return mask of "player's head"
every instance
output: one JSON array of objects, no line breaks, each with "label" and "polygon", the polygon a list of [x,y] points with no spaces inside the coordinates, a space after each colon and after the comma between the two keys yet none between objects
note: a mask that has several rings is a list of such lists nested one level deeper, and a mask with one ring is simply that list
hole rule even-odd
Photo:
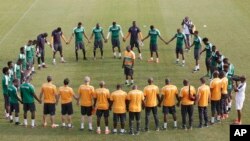
[{"label": "player's head", "polygon": [[18,65],[21,65],[22,61],[21,59],[18,59],[17,62]]},{"label": "player's head", "polygon": [[189,85],[189,81],[185,79],[183,81],[183,85],[185,86]]},{"label": "player's head", "polygon": [[122,88],[121,84],[117,84],[116,87],[117,90],[123,89]]},{"label": "player's head", "polygon": [[243,74],[240,78],[241,83],[244,83],[246,80],[246,78]]},{"label": "player's head", "polygon": [[131,50],[131,46],[129,44],[126,48],[126,49],[129,53]]},{"label": "player's head", "polygon": [[52,80],[52,76],[48,75],[50,76],[47,76],[47,82],[51,82]]},{"label": "player's head", "polygon": [[13,62],[12,61],[8,61],[7,64],[9,68],[12,68],[13,66]]},{"label": "player's head", "polygon": [[20,47],[20,53],[22,53],[23,55],[24,51],[24,47]]},{"label": "player's head", "polygon": [[96,26],[97,29],[101,28],[100,27],[99,23],[97,23]]},{"label": "player's head", "polygon": [[202,39],[203,43],[207,45],[209,40],[208,39],[207,37],[206,37]]},{"label": "player's head", "polygon": [[5,67],[2,69],[2,73],[6,75],[10,74],[9,73],[9,68],[7,67]]},{"label": "player's head", "polygon": [[181,29],[179,27],[177,30],[177,33],[181,33]]},{"label": "player's head", "polygon": [[152,31],[154,29],[154,25],[151,25],[150,28]]},{"label": "player's head", "polygon": [[195,32],[194,30],[194,35],[197,36],[198,36],[199,32],[196,30]]},{"label": "player's head", "polygon": [[59,32],[61,32],[61,27],[58,27],[56,31]]},{"label": "player's head", "polygon": [[219,74],[220,73],[216,70],[215,72],[214,70],[213,76],[214,78],[218,78]]},{"label": "player's head", "polygon": [[37,44],[37,40],[33,40],[32,45],[36,45]]},{"label": "player's head", "polygon": [[225,75],[224,71],[220,71],[219,73],[219,77],[222,78],[226,77],[225,76]]},{"label": "player's head", "polygon": [[215,52],[216,50],[216,46],[214,44],[212,47],[212,51]]},{"label": "player's head", "polygon": [[154,80],[153,79],[151,76],[149,79],[148,77],[148,84],[152,84]]},{"label": "player's head", "polygon": [[100,81],[99,85],[102,89],[105,85],[105,81]]},{"label": "player's head", "polygon": [[80,23],[79,21],[77,26],[79,29],[82,25],[81,21]]},{"label": "player's head", "polygon": [[16,78],[12,81],[14,86],[17,87],[18,87],[19,83],[19,80]]},{"label": "player's head", "polygon": [[189,17],[187,16],[183,19],[186,21],[190,20],[189,19]]},{"label": "player's head", "polygon": [[136,21],[133,21],[132,24],[135,28],[136,25]]},{"label": "player's head", "polygon": [[201,83],[204,84],[205,84],[206,81],[204,77],[201,77],[200,80]]},{"label": "player's head", "polygon": [[42,37],[43,36],[45,38],[49,35],[47,33],[43,33]]},{"label": "player's head", "polygon": [[220,51],[216,51],[216,55],[220,57],[221,55]]},{"label": "player's head", "polygon": [[224,64],[223,66],[223,70],[226,72],[228,72],[229,69],[229,65],[228,64]]},{"label": "player's head", "polygon": [[116,22],[114,20],[112,23],[113,26],[116,26]]},{"label": "player's head", "polygon": [[167,78],[166,77],[165,82],[166,85],[170,84],[170,80],[171,79]]},{"label": "player's head", "polygon": [[65,84],[63,85],[68,85],[70,81],[68,78],[65,78],[63,82]]},{"label": "player's head", "polygon": [[85,76],[84,79],[84,83],[86,84],[90,83],[90,77],[89,76]]},{"label": "player's head", "polygon": [[223,61],[224,64],[230,64],[229,61],[229,59],[228,58],[224,58]]},{"label": "player's head", "polygon": [[133,87],[132,85],[132,90],[137,90],[138,88],[137,84],[136,86],[135,84]]},{"label": "player's head", "polygon": [[33,41],[32,40],[28,40],[27,44],[28,46],[32,45]]}]

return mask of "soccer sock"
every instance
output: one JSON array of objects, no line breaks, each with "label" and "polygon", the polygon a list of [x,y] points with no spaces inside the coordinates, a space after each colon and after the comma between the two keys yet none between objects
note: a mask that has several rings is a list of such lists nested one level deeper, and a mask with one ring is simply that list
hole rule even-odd
[{"label": "soccer sock", "polygon": [[125,129],[121,129],[120,132],[123,133],[124,133]]},{"label": "soccer sock", "polygon": [[8,118],[10,116],[9,113],[6,113],[6,117]]},{"label": "soccer sock", "polygon": [[174,121],[174,127],[177,127],[177,121]]},{"label": "soccer sock", "polygon": [[15,122],[19,122],[19,117],[15,117]]},{"label": "soccer sock", "polygon": [[45,65],[44,61],[42,64],[43,65]]},{"label": "soccer sock", "polygon": [[185,60],[182,60],[182,63],[185,64]]},{"label": "soccer sock", "polygon": [[64,123],[62,123],[63,128],[65,126],[67,125]]},{"label": "soccer sock", "polygon": [[142,57],[141,53],[139,53],[139,57]]},{"label": "soccer sock", "polygon": [[70,123],[69,122],[68,127],[71,127],[73,125]]},{"label": "soccer sock", "polygon": [[159,58],[156,58],[157,63],[159,60]]},{"label": "soccer sock", "polygon": [[176,62],[179,62],[179,59],[176,59]]},{"label": "soccer sock", "polygon": [[127,85],[129,82],[129,80],[124,81],[126,82]]},{"label": "soccer sock", "polygon": [[164,126],[163,124],[164,128],[167,128],[167,122],[164,122]]},{"label": "soccer sock", "polygon": [[92,126],[92,117],[90,117],[92,116],[88,117],[89,125],[89,129],[93,129]]},{"label": "soccer sock", "polygon": [[13,116],[12,115],[9,116],[11,121],[12,119],[13,121]]},{"label": "soccer sock", "polygon": [[61,57],[61,61],[64,61],[64,59],[65,58]]},{"label": "soccer sock", "polygon": [[114,127],[113,132],[117,132],[117,129],[115,128]]},{"label": "soccer sock", "polygon": [[151,57],[150,60],[153,60],[153,57]]},{"label": "soccer sock", "polygon": [[56,59],[53,59],[53,62],[56,62]]},{"label": "soccer sock", "polygon": [[35,119],[32,119],[31,122],[31,126],[35,126]]},{"label": "soccer sock", "polygon": [[27,119],[24,119],[24,125],[27,126],[28,124]]},{"label": "soccer sock", "polygon": [[119,57],[121,57],[121,53],[119,53]]},{"label": "soccer sock", "polygon": [[131,83],[134,83],[134,80],[131,80]]},{"label": "soccer sock", "polygon": [[34,66],[33,66],[31,70],[32,70],[33,73],[35,71]]},{"label": "soccer sock", "polygon": [[109,128],[108,126],[105,126],[105,129],[106,131],[110,129]]},{"label": "soccer sock", "polygon": [[226,111],[228,111],[229,107],[230,106],[226,106]]},{"label": "soccer sock", "polygon": [[211,123],[214,123],[215,119],[215,117],[211,117]]},{"label": "soccer sock", "polygon": [[231,100],[228,104],[228,108],[231,108],[232,104]]},{"label": "soccer sock", "polygon": [[200,69],[199,64],[197,65],[197,69]]},{"label": "soccer sock", "polygon": [[84,123],[82,121],[81,125],[81,129],[84,129]]},{"label": "soccer sock", "polygon": [[116,58],[116,52],[113,52],[113,54]]},{"label": "soccer sock", "polygon": [[97,128],[97,131],[100,131],[101,130],[99,125]]}]

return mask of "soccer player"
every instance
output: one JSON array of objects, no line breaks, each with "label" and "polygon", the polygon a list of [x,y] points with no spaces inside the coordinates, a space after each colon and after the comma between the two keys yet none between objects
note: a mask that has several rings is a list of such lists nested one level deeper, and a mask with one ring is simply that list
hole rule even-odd
[{"label": "soccer player", "polygon": [[120,84],[117,84],[116,87],[116,91],[112,92],[110,98],[110,111],[112,106],[113,108],[113,133],[116,134],[117,132],[117,124],[120,120],[121,126],[120,133],[123,134],[125,133],[125,127],[126,111],[126,100],[127,94],[126,92],[122,90],[122,88]]},{"label": "soccer player", "polygon": [[210,101],[211,96],[210,92],[210,88],[207,84],[206,86],[206,81],[204,77],[200,78],[201,85],[198,89],[197,96],[198,107],[199,117],[199,128],[202,128],[203,126],[203,118],[205,122],[204,126],[207,127],[208,127],[208,117],[207,110],[208,104]]},{"label": "soccer player", "polygon": [[210,59],[212,55],[212,43],[210,43],[208,38],[206,37],[202,39],[203,43],[205,44],[205,48],[200,52],[200,56],[203,52],[206,52],[205,63],[207,71],[207,75],[205,76],[209,77],[211,72],[210,71]]},{"label": "soccer player", "polygon": [[221,119],[225,119],[228,118],[228,114],[226,106],[227,106],[228,94],[228,79],[225,75],[224,71],[222,71],[219,73],[219,77],[221,80],[221,89],[222,87],[221,92]]},{"label": "soccer player", "polygon": [[34,48],[33,41],[31,40],[29,40],[27,44],[24,46],[25,50],[26,57],[27,63],[27,69],[32,72],[34,72],[34,65],[33,67],[34,61],[34,55],[35,49]]},{"label": "soccer player", "polygon": [[85,76],[84,80],[84,84],[80,85],[80,86],[78,90],[79,97],[78,98],[78,106],[80,100],[81,108],[81,125],[80,130],[84,130],[84,125],[85,118],[86,114],[88,117],[89,127],[89,131],[93,131],[92,122],[92,114],[93,106],[92,102],[94,93],[94,87],[90,85],[90,77],[86,76]]},{"label": "soccer player", "polygon": [[22,65],[22,60],[20,59],[19,58],[17,62],[14,66],[14,78],[17,79],[18,79],[19,84],[22,84],[23,81],[22,76],[22,67],[21,63]]},{"label": "soccer player", "polygon": [[86,55],[85,45],[83,39],[83,34],[84,36],[88,41],[88,43],[90,43],[89,39],[86,34],[85,31],[84,27],[83,27],[81,22],[79,22],[77,26],[77,27],[74,28],[73,31],[72,35],[69,40],[68,42],[69,44],[74,36],[75,36],[75,49],[76,61],[78,61],[78,50],[81,49],[83,53],[83,59],[86,60],[87,60]]},{"label": "soccer player", "polygon": [[[139,135],[140,131],[140,121],[142,105],[144,106],[144,95],[142,91],[140,90],[138,90],[138,86],[136,85],[135,84],[132,88],[132,90],[128,92],[127,99],[129,102],[129,122],[130,134],[132,135],[137,134],[135,135]],[[136,130],[134,130],[133,125],[134,119],[136,119]]]},{"label": "soccer player", "polygon": [[217,71],[216,65],[217,67],[217,58],[216,54],[217,50],[215,45],[213,45],[212,48],[212,52],[210,60],[210,72],[211,74],[210,79],[214,78],[213,77],[213,74],[216,69]]},{"label": "soccer player", "polygon": [[41,102],[43,97],[44,106],[43,109],[43,126],[45,127],[47,126],[47,122],[46,119],[47,115],[50,115],[51,127],[51,128],[55,128],[59,126],[56,124],[55,123],[55,114],[56,108],[55,108],[57,96],[57,90],[56,86],[52,83],[52,78],[51,76],[47,76],[47,83],[44,83],[41,88],[40,95],[40,100]]},{"label": "soccer player", "polygon": [[40,99],[36,96],[34,86],[28,82],[30,82],[30,76],[26,76],[25,81],[20,87],[20,90],[21,98],[23,102],[24,118],[24,126],[26,127],[28,126],[27,117],[27,112],[30,111],[31,113],[31,126],[33,129],[36,125],[35,124],[35,114],[36,108],[34,100],[34,97],[41,105],[41,103]]},{"label": "soccer player", "polygon": [[170,83],[170,79],[166,78],[168,79],[165,79],[165,85],[161,90],[161,94],[162,94],[161,98],[161,102],[163,102],[163,106],[162,111],[164,115],[164,122],[163,129],[166,130],[167,128],[167,116],[168,114],[172,114],[174,121],[174,128],[177,128],[177,119],[175,106],[176,102],[176,100],[179,101],[178,92],[178,90],[176,86],[171,84]]},{"label": "soccer player", "polygon": [[109,89],[105,88],[105,83],[104,81],[100,81],[99,85],[100,87],[95,90],[94,97],[94,107],[96,107],[97,125],[97,134],[101,134],[101,129],[100,125],[101,117],[104,116],[105,124],[105,134],[109,134],[110,132],[108,125],[109,123],[108,119],[109,115],[109,105],[110,93]]},{"label": "soccer player", "polygon": [[12,83],[8,88],[8,92],[10,104],[10,123],[14,122],[13,121],[12,111],[13,112],[15,112],[15,125],[19,125],[20,124],[19,121],[19,105],[18,100],[21,104],[22,102],[22,100],[18,97],[17,90],[19,84],[18,79],[14,79],[13,81],[13,85]]},{"label": "soccer player", "polygon": [[234,124],[241,125],[242,121],[241,119],[242,115],[242,110],[245,98],[246,82],[246,78],[245,76],[241,76],[240,78],[240,82],[242,83],[238,84],[237,85],[237,81],[235,86],[234,84],[234,90],[236,93],[235,99],[236,107],[237,112],[238,116],[234,123]]},{"label": "soccer player", "polygon": [[[160,99],[159,90],[158,86],[154,85],[153,82],[154,82],[153,78],[149,78],[148,81],[148,85],[144,88],[145,104],[145,131],[148,132],[149,130],[149,122],[150,112],[152,111],[154,117],[155,123],[156,132],[157,131],[159,131],[159,121],[157,111],[157,104],[160,108]],[[158,104],[157,102],[158,99]]]},{"label": "soccer player", "polygon": [[225,58],[224,55],[221,54],[220,51],[217,51],[216,54],[217,58],[216,63],[217,61],[217,66],[216,67],[219,72],[222,71],[223,71],[223,64],[224,66],[223,59]]},{"label": "soccer player", "polygon": [[[18,57],[18,59],[21,59],[22,63],[22,70],[24,73],[24,75],[27,69],[27,62],[25,52],[25,48],[23,47],[20,48],[20,53]],[[23,75],[22,77],[24,77]]]},{"label": "soccer player", "polygon": [[9,80],[9,69],[8,67],[4,67],[2,70],[3,75],[2,78],[2,90],[4,98],[4,102],[5,114],[6,118],[9,118],[10,107],[9,100],[8,92]]},{"label": "soccer player", "polygon": [[[125,53],[124,51],[124,56],[122,68],[124,68],[125,80],[126,78],[125,84],[129,86],[130,85],[133,85],[134,81],[133,79],[133,75],[134,71],[133,71],[135,59],[135,55],[133,51],[132,51],[130,46],[127,46],[126,49]],[[131,80],[131,82],[129,85],[129,76]]]},{"label": "soccer player", "polygon": [[182,56],[182,66],[186,65],[185,64],[185,60],[183,50],[183,43],[185,43],[186,48],[187,46],[186,36],[181,32],[181,29],[177,29],[177,34],[175,34],[173,38],[165,44],[168,44],[176,38],[177,39],[176,42],[176,64],[180,63],[179,62],[179,54],[183,55]]},{"label": "soccer player", "polygon": [[51,44],[47,41],[46,37],[47,39],[48,34],[46,33],[41,33],[43,34],[39,34],[37,37],[36,50],[36,52],[38,60],[38,69],[41,69],[41,67],[46,68],[47,68],[46,64],[45,63],[45,44],[46,42],[49,46]]},{"label": "soccer player", "polygon": [[65,61],[63,57],[63,53],[62,48],[61,38],[63,39],[66,44],[68,44],[67,40],[62,31],[61,27],[58,27],[58,28],[52,31],[51,38],[51,47],[53,51],[53,64],[56,64],[56,61],[55,56],[57,51],[59,51],[61,58],[61,63],[64,63]]},{"label": "soccer player", "polygon": [[194,34],[194,40],[192,44],[189,48],[192,48],[190,47],[194,46],[194,55],[195,63],[195,67],[193,71],[194,72],[200,71],[198,70],[200,69],[199,65],[200,51],[202,47],[201,42],[202,42],[201,37],[200,38],[198,34],[200,33],[197,31],[195,31]]},{"label": "soccer player", "polygon": [[121,50],[120,45],[119,34],[119,32],[124,40],[124,37],[121,26],[119,25],[114,21],[110,27],[109,26],[109,31],[106,38],[107,40],[105,41],[107,41],[111,33],[111,35],[112,49],[114,57],[114,58],[118,57],[115,55],[117,54],[114,49],[115,49],[116,46],[118,49],[119,55],[119,59],[121,59]]},{"label": "soccer player", "polygon": [[[76,101],[78,99],[74,92],[72,88],[68,86],[70,81],[68,78],[65,78],[63,82],[64,84],[64,86],[61,86],[58,91],[57,104],[58,102],[58,100],[61,99],[61,110],[62,118],[61,116],[62,122],[62,127],[66,127],[71,128],[73,127],[72,124],[73,107],[72,102],[72,98],[73,96]],[[66,118],[67,120],[67,127],[66,124]]]},{"label": "soccer player", "polygon": [[94,51],[93,49],[94,60],[96,60],[96,49],[99,48],[100,48],[101,55],[101,59],[103,59],[103,44],[102,37],[103,39],[106,43],[106,40],[103,33],[103,28],[101,27],[100,26],[98,22],[96,25],[97,26],[93,28],[92,33],[90,39],[90,41],[93,37],[94,35]]},{"label": "soccer player", "polygon": [[9,83],[11,86],[14,79],[14,66],[12,61],[8,61],[7,64],[7,65],[9,69]]},{"label": "soccer player", "polygon": [[152,62],[153,60],[153,54],[155,51],[156,55],[156,63],[159,63],[158,48],[157,41],[157,37],[158,37],[165,43],[167,42],[165,41],[164,40],[161,36],[160,33],[161,32],[157,29],[152,25],[151,24],[150,29],[147,36],[146,37],[142,39],[142,42],[148,38],[150,37],[150,54],[151,58],[147,61]]},{"label": "soccer player", "polygon": [[[181,109],[182,121],[182,128],[185,130],[187,130],[186,121],[186,117],[188,113],[189,121],[189,129],[192,130],[193,116],[193,105],[195,104],[196,96],[196,91],[194,87],[190,85],[188,80],[183,80],[183,82],[184,88],[183,86],[180,92]],[[179,106],[179,103],[178,104]]]},{"label": "soccer player", "polygon": [[143,38],[142,35],[140,28],[136,25],[136,21],[134,21],[133,20],[132,25],[129,29],[127,34],[123,41],[125,42],[130,35],[130,44],[132,51],[135,46],[138,50],[139,56],[137,57],[141,60],[142,60],[142,56],[139,44],[140,40]]},{"label": "soccer player", "polygon": [[185,34],[187,41],[187,45],[190,46],[191,33],[192,34],[193,34],[192,31],[193,24],[191,20],[190,20],[188,16],[186,16],[183,20],[181,24],[183,29],[183,33]]},{"label": "soccer player", "polygon": [[221,89],[222,89],[221,85],[221,81],[219,77],[219,73],[218,71],[214,71],[213,76],[213,78],[211,82],[210,83],[211,99],[211,109],[212,115],[211,120],[211,124],[214,124],[215,122],[215,117],[217,111],[217,121],[221,120],[220,119],[221,111],[220,105],[221,95]]}]

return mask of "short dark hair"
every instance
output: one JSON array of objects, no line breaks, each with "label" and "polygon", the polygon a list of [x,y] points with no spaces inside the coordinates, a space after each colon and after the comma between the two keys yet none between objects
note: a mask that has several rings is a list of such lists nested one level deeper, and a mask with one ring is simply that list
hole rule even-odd
[{"label": "short dark hair", "polygon": [[114,21],[113,20],[112,25],[116,25],[116,22]]},{"label": "short dark hair", "polygon": [[6,74],[9,70],[9,68],[8,67],[4,67],[2,70],[3,74]]},{"label": "short dark hair", "polygon": [[154,25],[151,25],[150,28],[151,30],[154,29]]},{"label": "short dark hair", "polygon": [[20,51],[24,50],[24,47],[20,47]]},{"label": "short dark hair", "polygon": [[68,78],[65,78],[63,82],[65,84],[63,85],[68,85],[70,81]]},{"label": "short dark hair", "polygon": [[52,81],[52,77],[50,76],[51,75],[47,76],[47,81],[50,82]]},{"label": "short dark hair", "polygon": [[7,64],[9,67],[12,63],[12,61],[8,61]]},{"label": "short dark hair", "polygon": [[83,24],[80,22],[78,22],[78,26],[81,26]]},{"label": "short dark hair", "polygon": [[208,38],[206,37],[201,40],[204,42],[208,42]]},{"label": "short dark hair", "polygon": [[47,37],[49,35],[47,33],[43,33],[43,37]]},{"label": "short dark hair", "polygon": [[58,27],[57,30],[57,32],[61,32],[61,27]]},{"label": "short dark hair", "polygon": [[121,84],[117,84],[116,87],[117,89],[121,89],[122,88]]}]

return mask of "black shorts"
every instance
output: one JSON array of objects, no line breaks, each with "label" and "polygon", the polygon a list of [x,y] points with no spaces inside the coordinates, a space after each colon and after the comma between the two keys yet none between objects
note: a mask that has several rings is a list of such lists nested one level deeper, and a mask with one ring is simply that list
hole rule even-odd
[{"label": "black shorts", "polygon": [[101,110],[97,109],[96,114],[97,117],[100,118],[102,117],[102,114],[105,118],[109,117],[109,110]]},{"label": "black shorts", "polygon": [[122,123],[124,123],[126,119],[126,113],[118,113],[120,114],[116,113],[113,113],[113,122],[116,123],[120,121]]},{"label": "black shorts", "polygon": [[175,49],[176,53],[177,54],[183,54],[183,48],[181,47],[176,47],[176,51]]},{"label": "black shorts", "polygon": [[55,105],[54,103],[44,103],[43,113],[44,115],[48,115],[48,114],[52,116],[55,115],[55,110],[56,112]]},{"label": "black shorts", "polygon": [[200,58],[200,49],[194,49],[194,58],[195,60],[199,60]]},{"label": "black shorts", "polygon": [[36,108],[35,103],[23,103],[23,108],[24,112],[30,111],[31,112],[35,112],[36,110]]},{"label": "black shorts", "polygon": [[5,106],[10,106],[9,100],[9,96],[6,94],[4,94],[4,98]]},{"label": "black shorts", "polygon": [[151,52],[155,52],[159,49],[158,48],[157,44],[150,44],[150,50]]},{"label": "black shorts", "polygon": [[19,111],[19,103],[10,103],[10,112],[12,112],[19,113],[20,109]]},{"label": "black shorts", "polygon": [[81,49],[85,50],[85,46],[83,41],[79,42],[76,42],[75,45],[75,50]]},{"label": "black shorts", "polygon": [[57,43],[53,45],[54,51],[57,52],[57,51],[62,52],[62,44],[61,43]]},{"label": "black shorts", "polygon": [[210,64],[211,66],[210,62],[210,58],[206,58],[205,61],[206,67],[207,65],[210,69]]},{"label": "black shorts", "polygon": [[103,44],[102,40],[98,40],[100,41],[94,41],[94,51],[97,47],[98,48],[102,49],[103,48]]},{"label": "black shorts", "polygon": [[211,100],[211,112],[214,113],[215,113],[215,111],[219,112],[217,113],[220,114],[220,102],[221,104],[220,100],[214,101],[216,100]]},{"label": "black shorts", "polygon": [[167,113],[174,114],[176,113],[176,109],[175,106],[163,106],[162,111],[164,114],[169,114]]},{"label": "black shorts", "polygon": [[137,47],[138,49],[139,45],[139,44],[137,40],[130,40],[130,44],[131,48],[132,51],[134,47]]},{"label": "black shorts", "polygon": [[113,49],[115,47],[121,48],[120,47],[120,40],[118,39],[111,39]]},{"label": "black shorts", "polygon": [[135,119],[137,120],[135,121],[139,121],[140,119],[140,112],[129,112],[129,120],[132,121]]},{"label": "black shorts", "polygon": [[81,106],[81,115],[85,115],[90,116],[92,115],[92,106],[87,107],[85,106]]},{"label": "black shorts", "polygon": [[72,102],[69,103],[61,104],[61,114],[64,115],[72,115],[73,113],[73,109]]},{"label": "black shorts", "polygon": [[135,72],[132,70],[134,69],[126,66],[124,68],[124,74],[128,76],[133,76],[133,72]]}]

